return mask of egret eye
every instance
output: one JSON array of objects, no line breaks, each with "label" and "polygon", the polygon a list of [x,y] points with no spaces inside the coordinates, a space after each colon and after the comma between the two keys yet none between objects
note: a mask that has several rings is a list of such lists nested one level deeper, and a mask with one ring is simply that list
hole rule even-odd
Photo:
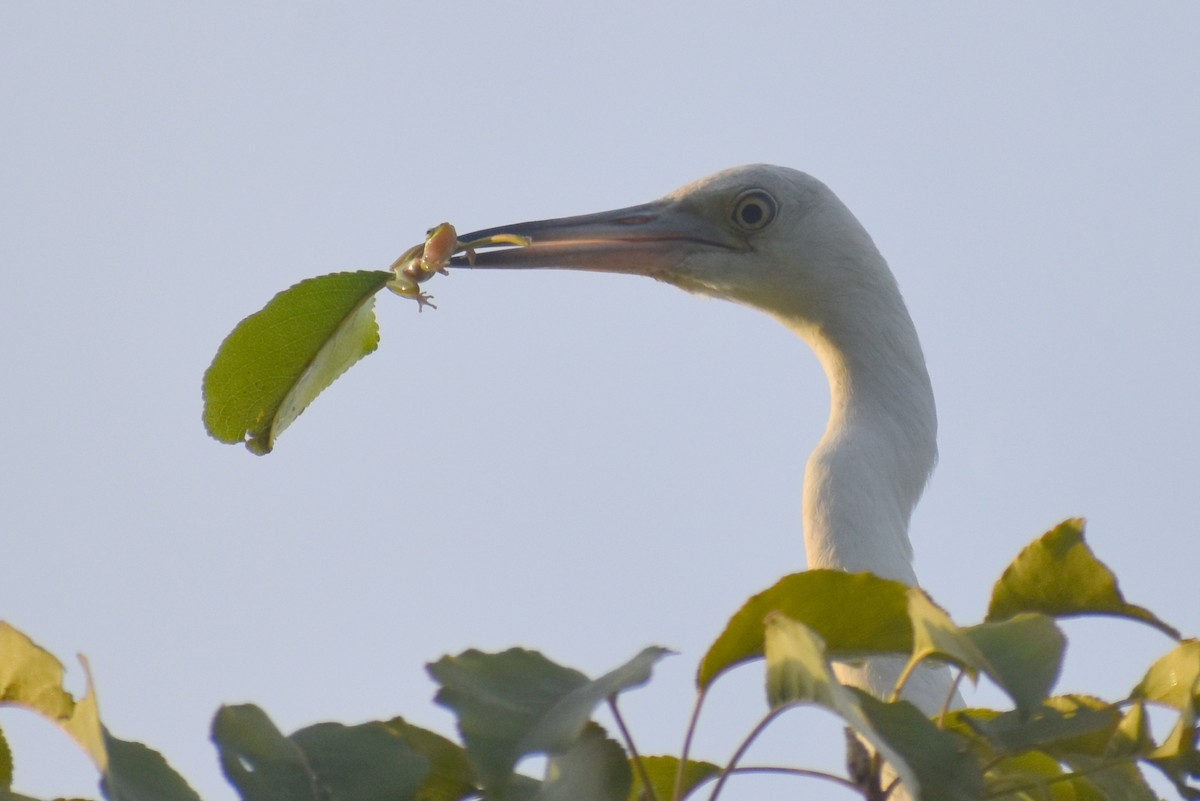
[{"label": "egret eye", "polygon": [[735,201],[732,213],[733,222],[741,229],[749,232],[761,230],[771,223],[777,214],[777,204],[773,197],[765,191],[760,189],[747,190],[739,195]]}]

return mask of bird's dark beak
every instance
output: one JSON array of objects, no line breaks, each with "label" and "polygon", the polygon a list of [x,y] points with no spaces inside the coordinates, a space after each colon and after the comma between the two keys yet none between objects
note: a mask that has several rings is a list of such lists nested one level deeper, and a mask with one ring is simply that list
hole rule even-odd
[{"label": "bird's dark beak", "polygon": [[450,262],[455,268],[505,269],[554,268],[645,275],[670,281],[681,261],[696,250],[733,249],[738,244],[674,198],[667,198],[645,204],[592,214],[506,225],[459,235],[460,242],[468,243],[497,235],[514,235],[528,238],[531,244],[519,246],[480,247],[472,259],[461,255]]}]

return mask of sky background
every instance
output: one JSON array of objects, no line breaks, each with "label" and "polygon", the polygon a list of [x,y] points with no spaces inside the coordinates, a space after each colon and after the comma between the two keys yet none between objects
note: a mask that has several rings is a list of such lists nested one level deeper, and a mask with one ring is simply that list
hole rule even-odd
[{"label": "sky background", "polygon": [[[324,394],[263,458],[207,438],[201,423],[200,376],[231,327],[296,280],[339,270],[384,268],[431,225],[448,219],[464,230],[640,203],[723,167],[762,161],[797,167],[824,179],[860,218],[894,268],[922,338],[939,403],[941,463],[912,523],[919,576],[961,624],[980,620],[994,580],[1022,546],[1067,516],[1087,515],[1090,544],[1117,569],[1127,596],[1196,635],[1200,427],[1196,423],[1200,279],[1200,3],[644,3],[599,3],[5,3],[0,6],[0,256],[5,284],[0,296],[0,615],[65,660],[70,688],[83,690],[75,652],[89,655],[110,731],[160,749],[206,799],[231,799],[207,735],[218,704],[256,701],[287,731],[321,720],[353,722],[396,715],[452,733],[422,666],[445,653],[523,645],[596,676],[655,643],[680,651],[623,704],[643,753],[679,752],[697,660],[744,598],[803,566],[799,500],[804,462],[825,426],[829,395],[819,365],[803,343],[763,314],[634,277],[542,272],[450,275],[430,283],[437,311],[381,294],[382,347]],[[1072,647],[1060,689],[1124,695],[1169,641],[1131,622],[1068,623]],[[96,772],[60,731],[20,710],[0,711],[15,752],[20,792],[96,796]],[[703,720],[695,755],[721,761],[763,710],[760,669],[732,674]],[[752,757],[839,767],[842,737],[828,716],[796,712]],[[731,798],[795,798],[795,779],[742,783]]]}]

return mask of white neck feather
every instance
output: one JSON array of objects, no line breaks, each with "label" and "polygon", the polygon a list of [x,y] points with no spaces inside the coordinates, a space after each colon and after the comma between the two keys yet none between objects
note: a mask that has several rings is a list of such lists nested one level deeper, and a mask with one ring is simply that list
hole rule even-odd
[{"label": "white neck feather", "polygon": [[[847,213],[838,221],[849,229],[841,253],[823,253],[830,264],[814,273],[840,277],[823,294],[820,280],[803,287],[803,297],[788,298],[790,293],[776,292],[770,312],[808,341],[823,365],[831,388],[831,412],[825,434],[808,461],[803,498],[804,535],[809,567],[868,572],[916,585],[908,533],[910,517],[936,462],[936,412],[932,389],[918,337],[893,276],[866,233]],[[854,280],[847,282],[841,259],[854,262]]]}]

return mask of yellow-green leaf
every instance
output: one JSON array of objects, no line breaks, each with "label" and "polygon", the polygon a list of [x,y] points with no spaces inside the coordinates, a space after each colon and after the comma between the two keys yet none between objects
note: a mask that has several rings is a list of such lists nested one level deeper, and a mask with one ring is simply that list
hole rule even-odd
[{"label": "yellow-green leaf", "polygon": [[908,590],[908,612],[913,628],[914,644],[909,666],[928,658],[937,658],[955,663],[974,679],[980,671],[994,673],[987,659],[977,646],[923,590],[914,587]]},{"label": "yellow-green leaf", "polygon": [[1184,641],[1154,663],[1131,694],[1133,698],[1144,699],[1169,705],[1180,711],[1200,707],[1200,640],[1190,639]]},{"label": "yellow-green leaf", "polygon": [[266,454],[274,447],[275,440],[318,395],[359,359],[374,351],[378,343],[378,329],[373,309],[374,297],[393,275],[379,270],[332,274],[306,280],[276,295],[262,310],[245,318],[225,339],[204,376],[204,422],[209,433],[221,442],[244,443],[253,453]]},{"label": "yellow-green leaf", "polygon": [[709,648],[698,668],[697,685],[704,689],[721,673],[740,663],[764,656],[763,622],[769,613],[777,611],[812,628],[822,639],[828,652],[836,659],[880,653],[910,653],[912,646],[912,629],[907,610],[907,585],[865,573],[853,574],[831,570],[812,570],[786,576],[770,588],[750,598],[730,620],[721,635]]},{"label": "yellow-green leaf", "polygon": [[[632,764],[634,783],[628,801],[672,801],[681,764],[677,756],[650,756],[641,758],[642,766],[650,783],[649,789],[644,783],[641,771]],[[685,799],[699,785],[717,775],[721,771],[717,765],[704,761],[688,760],[683,769],[680,785],[681,799]]]},{"label": "yellow-green leaf", "polygon": [[[47,717],[75,739],[96,765],[102,776],[105,797],[110,801],[199,801],[199,797],[169,765],[161,755],[141,744],[118,739],[109,734],[100,721],[96,696],[87,662],[81,657],[87,682],[87,694],[78,703],[62,686],[63,667],[58,660],[19,631],[5,623],[0,623],[0,703],[23,707]],[[4,786],[0,783],[0,796],[4,796]]]},{"label": "yellow-green leaf", "polygon": [[1180,633],[1146,609],[1127,603],[1111,570],[1096,558],[1084,540],[1084,520],[1069,519],[1024,549],[1005,571],[995,586],[987,615],[989,621],[1002,620],[1022,612],[1038,612],[1057,617],[1083,615],[1110,615],[1141,621],[1157,628],[1177,640]]}]

